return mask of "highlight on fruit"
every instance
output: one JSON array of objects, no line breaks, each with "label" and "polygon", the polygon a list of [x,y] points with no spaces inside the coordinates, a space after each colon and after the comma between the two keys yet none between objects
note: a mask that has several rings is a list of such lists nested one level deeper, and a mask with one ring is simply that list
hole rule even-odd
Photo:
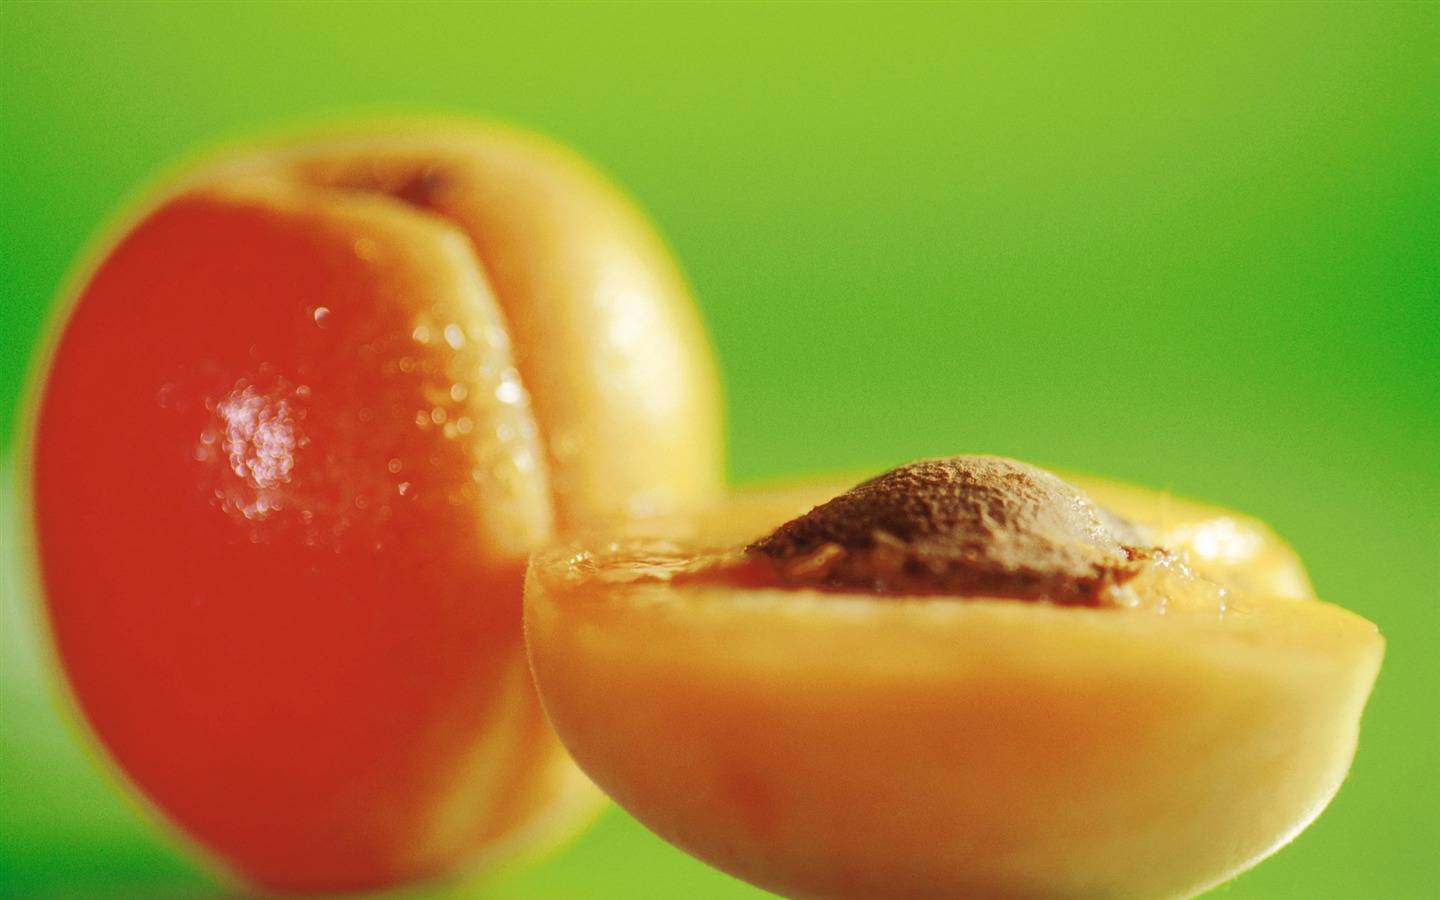
[{"label": "highlight on fruit", "polygon": [[92,749],[134,796],[196,859],[247,891],[353,892],[431,879],[552,844],[591,818],[599,795],[574,768],[543,717],[531,682],[521,629],[523,572],[529,552],[579,529],[709,501],[721,487],[720,409],[714,361],[683,278],[643,214],[588,164],[551,142],[509,127],[452,121],[384,124],[230,150],[167,180],[79,268],[35,385],[28,439],[29,510],[55,675]]},{"label": "highlight on fruit", "polygon": [[919,461],[858,485],[737,494],[705,511],[632,525],[628,533],[562,542],[532,558],[526,592],[526,630],[535,676],[548,717],[575,760],[618,803],[666,840],[727,872],[784,896],[800,898],[1189,898],[1240,873],[1288,842],[1324,809],[1348,771],[1384,644],[1373,624],[1315,598],[1295,553],[1259,521],[1222,509],[1091,479],[1065,479],[1015,460],[974,456]]}]

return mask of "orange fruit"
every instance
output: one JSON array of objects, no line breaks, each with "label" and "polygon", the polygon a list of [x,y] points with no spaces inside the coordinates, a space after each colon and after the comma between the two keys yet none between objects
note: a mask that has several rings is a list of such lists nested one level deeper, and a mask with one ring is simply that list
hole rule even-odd
[{"label": "orange fruit", "polygon": [[574,529],[706,501],[720,486],[720,417],[714,364],[684,283],[650,226],[620,193],[569,152],[512,129],[443,123],[250,148],[171,181],[86,265],[37,385],[29,465],[36,554],[58,669],[98,748],[154,811],[236,878],[273,890],[356,890],[413,881],[549,839],[594,807],[593,791],[573,769],[542,716],[530,681],[521,632],[523,572],[528,551]]},{"label": "orange fruit", "polygon": [[[1108,599],[1094,593],[1026,594],[1048,569],[1023,563],[986,567],[1003,555],[984,548],[940,562],[904,531],[930,514],[933,498],[902,495],[868,520],[833,504],[777,532],[776,527],[841,492],[823,488],[741,494],[703,514],[652,521],[619,538],[572,539],[534,557],[526,587],[526,630],[536,681],[551,722],[577,762],[616,801],[664,839],[727,872],[784,896],[818,898],[1167,898],[1192,896],[1250,866],[1286,842],[1319,813],[1341,784],[1355,751],[1359,721],[1384,649],[1374,625],[1315,598],[1295,554],[1259,522],[1223,510],[1123,486],[1077,479],[1084,492],[1066,496],[1057,519],[1036,523],[980,498],[971,509],[994,545],[1022,546],[1039,533],[1061,548],[1111,542],[1100,501],[1157,551],[1123,547]],[[959,596],[926,589],[914,579],[952,572],[954,559],[993,586],[990,594]],[[901,591],[856,587],[856,570],[904,585]],[[776,561],[763,556],[777,541],[801,549]],[[823,527],[830,537],[806,544],[807,534]]]}]

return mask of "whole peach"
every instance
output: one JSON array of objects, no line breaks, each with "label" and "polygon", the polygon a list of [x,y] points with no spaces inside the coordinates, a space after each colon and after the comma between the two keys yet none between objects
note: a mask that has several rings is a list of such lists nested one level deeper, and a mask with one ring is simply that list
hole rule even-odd
[{"label": "whole peach", "polygon": [[253,148],[176,179],[129,220],[78,281],[36,387],[29,469],[38,570],[59,670],[97,746],[149,806],[238,878],[274,891],[359,890],[422,879],[553,836],[593,807],[594,791],[574,769],[545,722],[530,682],[521,630],[523,566],[530,550],[572,530],[706,500],[720,485],[720,413],[713,361],[683,281],[649,226],[623,196],[569,152],[510,128],[439,123]]}]

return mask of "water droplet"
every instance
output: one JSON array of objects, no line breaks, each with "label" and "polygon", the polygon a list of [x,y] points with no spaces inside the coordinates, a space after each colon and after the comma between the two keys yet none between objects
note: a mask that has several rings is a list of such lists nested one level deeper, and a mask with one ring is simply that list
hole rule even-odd
[{"label": "water droplet", "polygon": [[430,339],[430,332],[427,326],[421,325],[417,325],[412,332],[412,338],[415,342],[423,345],[428,343]]},{"label": "water droplet", "polygon": [[404,496],[409,493],[411,486],[411,482],[402,482],[397,485],[397,491],[400,496]]},{"label": "water droplet", "polygon": [[372,421],[374,417],[374,413],[372,409],[368,407],[364,407],[359,410],[357,415],[360,421],[364,422],[368,422]]},{"label": "water droplet", "polygon": [[562,435],[552,442],[552,451],[558,459],[572,459],[580,455],[584,446],[584,439],[578,430],[572,429],[565,431]]},{"label": "water droplet", "polygon": [[316,325],[321,328],[326,328],[329,324],[329,319],[331,312],[328,308],[321,306],[314,309],[313,316]]},{"label": "water droplet", "polygon": [[398,364],[400,371],[408,374],[414,372],[416,365],[415,359],[408,357],[402,357],[398,362]]},{"label": "water droplet", "polygon": [[457,324],[451,324],[445,325],[444,332],[444,336],[447,344],[453,349],[459,350],[466,342],[466,337],[462,328]]},{"label": "water droplet", "polygon": [[516,469],[523,473],[527,473],[532,472],[535,468],[535,460],[532,454],[527,450],[522,450],[517,451],[514,455],[514,464]]},{"label": "water droplet", "polygon": [[522,403],[524,399],[524,390],[514,369],[508,369],[502,374],[500,383],[495,390],[495,396],[502,404],[516,405]]},{"label": "water droplet", "polygon": [[456,420],[455,427],[458,433],[462,435],[466,435],[471,433],[473,429],[473,421],[468,417],[462,416]]},{"label": "water droplet", "polygon": [[432,422],[437,425],[443,424],[447,418],[447,413],[443,408],[437,407],[431,410],[430,417]]},{"label": "water droplet", "polygon": [[390,473],[398,473],[402,467],[401,461],[397,458],[391,458],[387,464],[387,468]]},{"label": "water droplet", "polygon": [[369,499],[363,495],[355,496],[354,505],[357,509],[366,509],[369,505]]},{"label": "water droplet", "polygon": [[506,382],[498,386],[496,390],[496,398],[503,403],[513,405],[520,403],[524,396],[523,391],[519,385],[514,383]]},{"label": "water droplet", "polygon": [[311,387],[303,384],[296,387],[295,392],[296,396],[302,398],[308,398],[311,393]]},{"label": "water droplet", "polygon": [[493,348],[500,349],[509,347],[509,340],[507,332],[502,327],[495,325],[488,325],[484,331],[484,342]]},{"label": "water droplet", "polygon": [[451,399],[458,403],[464,401],[468,395],[468,388],[463,384],[457,382],[451,386],[450,393]]}]

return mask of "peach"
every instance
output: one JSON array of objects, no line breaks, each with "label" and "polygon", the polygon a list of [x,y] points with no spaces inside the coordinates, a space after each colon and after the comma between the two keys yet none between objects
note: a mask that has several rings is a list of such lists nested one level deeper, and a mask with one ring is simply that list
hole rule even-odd
[{"label": "peach", "polygon": [[[999,495],[959,494],[964,510],[908,487],[878,500],[863,487],[777,529],[837,491],[826,488],[741,494],[703,514],[655,520],[618,537],[577,538],[535,556],[526,583],[526,629],[536,681],[551,722],[576,761],[615,800],[664,839],[729,873],[786,896],[816,898],[1174,898],[1191,896],[1240,872],[1289,840],[1321,811],[1343,780],[1355,751],[1360,715],[1378,670],[1384,643],[1370,622],[1315,599],[1295,554],[1259,522],[1212,507],[1094,480],[1061,490],[1052,514],[1007,499],[1003,482],[1039,471],[1002,461]],[[1063,591],[1056,572],[1077,573]]]},{"label": "peach", "polygon": [[150,807],[213,864],[268,891],[359,890],[418,880],[554,838],[595,808],[594,791],[574,769],[543,718],[530,680],[521,632],[523,568],[529,551],[575,529],[706,501],[720,486],[720,417],[714,364],[682,278],[645,220],[618,191],[570,153],[511,129],[438,122],[251,148],[175,179],[127,220],[78,281],[37,384],[29,465],[35,551],[58,671],[96,747]]}]

